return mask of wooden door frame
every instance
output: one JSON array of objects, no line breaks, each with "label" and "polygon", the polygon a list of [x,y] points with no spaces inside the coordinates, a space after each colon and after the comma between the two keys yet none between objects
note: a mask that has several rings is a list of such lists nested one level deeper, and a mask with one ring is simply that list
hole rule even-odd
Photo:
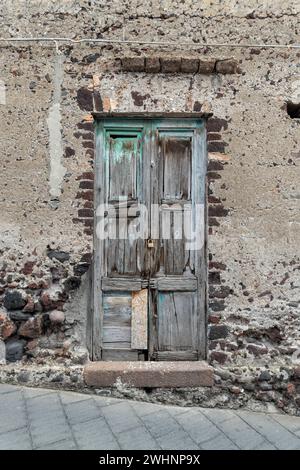
[{"label": "wooden door frame", "polygon": [[[103,317],[101,280],[103,271],[103,242],[99,240],[96,233],[97,223],[96,211],[98,206],[104,202],[105,187],[103,157],[104,144],[103,140],[105,128],[123,125],[124,130],[134,127],[143,129],[143,123],[147,120],[154,121],[159,118],[164,124],[171,123],[173,128],[182,126],[193,128],[192,122],[200,119],[204,121],[211,114],[198,113],[94,113],[95,123],[95,165],[94,170],[95,174],[94,201],[94,232],[93,255],[91,309],[91,317],[88,323],[90,330],[87,336],[90,340],[90,354],[93,361],[101,360],[101,333],[103,326]],[[207,186],[206,182],[207,162],[206,127],[204,122],[202,134],[198,133],[194,141],[194,151],[196,148],[200,156],[194,177],[198,176],[200,180],[199,187],[200,191],[199,202],[204,204],[204,243],[198,257],[197,272],[201,281],[198,287],[198,303],[201,313],[199,317],[199,359],[207,359],[207,313],[208,297],[207,290],[208,282],[207,259]],[[150,141],[149,158],[153,149]]]}]

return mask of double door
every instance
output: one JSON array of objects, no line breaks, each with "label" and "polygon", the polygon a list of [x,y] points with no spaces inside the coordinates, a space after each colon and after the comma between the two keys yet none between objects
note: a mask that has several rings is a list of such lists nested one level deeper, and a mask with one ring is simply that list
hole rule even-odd
[{"label": "double door", "polygon": [[96,202],[92,339],[94,360],[195,360],[205,357],[206,337],[205,310],[206,306],[205,231],[205,176],[206,170],[205,127],[202,119],[130,119],[110,118],[97,121],[96,132],[95,198]]}]

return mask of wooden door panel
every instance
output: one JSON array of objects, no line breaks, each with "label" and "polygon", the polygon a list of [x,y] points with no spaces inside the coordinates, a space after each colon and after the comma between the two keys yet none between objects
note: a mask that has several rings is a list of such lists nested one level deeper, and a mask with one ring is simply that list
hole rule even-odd
[{"label": "wooden door panel", "polygon": [[194,292],[159,292],[158,297],[157,317],[158,329],[158,351],[192,351],[197,350],[197,314],[196,310],[197,300]]},{"label": "wooden door panel", "polygon": [[199,297],[198,289],[200,276],[198,268],[198,258],[204,254],[197,249],[193,249],[190,244],[190,237],[195,227],[196,204],[202,201],[204,187],[199,170],[203,165],[204,154],[200,151],[204,148],[198,147],[201,123],[196,123],[194,128],[182,128],[176,122],[170,123],[159,122],[155,124],[156,129],[152,157],[153,162],[152,175],[153,186],[152,193],[152,201],[160,205],[159,216],[159,239],[153,251],[152,260],[150,286],[151,290],[150,315],[151,334],[150,351],[150,357],[157,360],[197,360],[201,355],[199,348],[200,326],[200,314],[204,314],[205,297]]},{"label": "wooden door panel", "polygon": [[137,186],[138,182],[140,158],[139,151],[140,139],[140,135],[122,135],[111,133],[106,137],[108,138],[109,168],[109,192],[108,197],[109,201],[118,201],[121,199],[125,199],[133,200],[137,199],[138,191]]},{"label": "wooden door panel", "polygon": [[108,277],[128,275],[141,275],[144,268],[144,242],[138,238],[139,221],[139,204],[143,198],[142,171],[143,173],[142,150],[143,143],[141,131],[111,130],[106,132],[106,161],[105,170],[106,192],[105,201],[108,205],[107,222],[109,233],[114,234],[114,238],[108,238],[105,242],[104,256],[105,256]]},{"label": "wooden door panel", "polygon": [[[161,216],[160,225],[163,233],[165,233],[169,238],[161,238],[160,242],[162,250],[162,254],[159,267],[160,272],[164,272],[165,275],[183,275],[186,273],[194,273],[193,253],[187,251],[184,236],[185,217],[190,217],[190,211],[186,210],[185,206],[177,205],[168,206],[168,205],[162,203],[160,215]],[[168,225],[170,226],[170,234],[163,228]]]},{"label": "wooden door panel", "polygon": [[168,201],[189,200],[191,196],[191,139],[178,136],[174,136],[166,134],[161,134],[159,143],[160,173],[160,195],[162,200]]},{"label": "wooden door panel", "polygon": [[150,200],[146,197],[145,174],[146,168],[143,161],[143,154],[145,145],[145,124],[141,121],[132,126],[127,123],[118,121],[114,123],[103,121],[99,125],[97,137],[96,188],[96,202],[103,209],[98,213],[99,219],[110,236],[96,240],[95,253],[99,271],[95,274],[94,305],[94,325],[93,338],[95,359],[112,360],[144,360],[148,342],[147,315],[148,296],[145,297],[144,280],[146,265],[145,241],[139,237],[140,219],[140,205]]},{"label": "wooden door panel", "polygon": [[168,131],[164,130],[158,130],[157,153],[156,157],[158,161],[157,165],[158,170],[158,191],[157,199],[160,206],[160,235],[162,251],[162,255],[160,262],[159,270],[166,275],[183,275],[185,271],[192,272],[194,267],[188,264],[192,261],[192,256],[186,252],[186,245],[184,236],[186,219],[190,214],[192,191],[192,154],[193,132],[181,132],[173,129]]},{"label": "wooden door panel", "polygon": [[102,356],[104,352],[107,361],[110,355],[115,359],[114,350],[118,350],[135,351],[137,358],[140,350],[147,350],[148,336],[148,289],[142,289],[139,291],[117,291],[112,290],[103,292],[103,313],[102,344]]},{"label": "wooden door panel", "polygon": [[103,335],[102,340],[104,349],[110,347],[125,348],[130,349],[131,333],[130,335],[131,325],[131,293],[123,292],[108,292],[103,295]]}]

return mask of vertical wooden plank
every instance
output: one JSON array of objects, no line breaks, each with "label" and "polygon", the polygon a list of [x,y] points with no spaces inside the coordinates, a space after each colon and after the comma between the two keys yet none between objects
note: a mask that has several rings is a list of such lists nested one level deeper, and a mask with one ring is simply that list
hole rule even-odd
[{"label": "vertical wooden plank", "polygon": [[88,312],[86,326],[87,348],[89,352],[89,356],[92,360],[93,354],[93,317],[94,307],[93,286],[93,266],[90,267],[92,268],[88,270]]},{"label": "vertical wooden plank", "polygon": [[[154,241],[154,249],[147,250],[147,273],[149,281],[148,321],[149,329],[148,349],[149,359],[153,361],[155,352],[158,348],[157,323],[157,290],[152,288],[150,278],[155,272],[159,271],[160,254],[160,240],[154,238],[157,234],[157,230],[152,233],[152,218],[155,224],[155,214],[151,211],[149,211],[149,236],[155,240]],[[149,121],[147,124],[147,133],[149,137],[147,141],[147,147],[150,165],[144,175],[150,179],[144,196],[148,199],[149,210],[152,205],[159,205],[159,180],[158,176],[159,166],[159,157],[158,153],[159,149],[158,144],[158,133],[156,121]]]},{"label": "vertical wooden plank", "polygon": [[148,348],[148,289],[143,289],[140,291],[132,293],[132,307],[131,330],[131,349],[140,349],[144,350]]},{"label": "vertical wooden plank", "polygon": [[172,211],[163,208],[162,213],[162,229],[166,224],[170,224],[170,230],[169,239],[163,239],[164,251],[164,271],[166,275],[174,273],[174,238],[173,234],[174,226],[174,219]]},{"label": "vertical wooden plank", "polygon": [[[103,318],[102,300],[101,279],[103,271],[103,241],[100,240],[97,235],[97,225],[98,219],[95,215],[94,220],[94,259],[93,282],[93,308],[92,335],[93,339],[92,350],[93,351],[92,356],[93,360],[101,360],[102,340]],[[98,122],[96,128],[95,173],[95,186],[94,203],[95,211],[97,211],[98,206],[104,202],[104,190],[105,186],[104,181],[104,164],[105,158],[103,122]]]},{"label": "vertical wooden plank", "polygon": [[200,125],[194,130],[193,149],[193,197],[194,215],[196,209],[195,205],[199,204],[202,209],[199,220],[193,222],[197,225],[197,230],[200,232],[203,244],[199,250],[195,252],[195,273],[198,279],[198,300],[197,304],[199,338],[198,343],[199,359],[205,359],[207,356],[207,273],[207,255],[206,250],[207,236],[206,232],[207,228],[206,222],[207,218],[206,214],[207,210],[206,203],[206,179],[207,165],[206,136],[203,120]]},{"label": "vertical wooden plank", "polygon": [[155,354],[158,350],[158,316],[157,312],[158,298],[158,289],[151,289],[151,286],[149,286],[149,290],[148,315],[149,335],[148,342],[148,346],[149,360],[155,359]]}]

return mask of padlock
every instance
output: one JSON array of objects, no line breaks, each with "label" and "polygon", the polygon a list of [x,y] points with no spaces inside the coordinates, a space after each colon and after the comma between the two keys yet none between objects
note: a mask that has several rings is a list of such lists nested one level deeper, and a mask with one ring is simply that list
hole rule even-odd
[{"label": "padlock", "polygon": [[148,239],[147,242],[147,247],[150,248],[154,248],[154,241],[152,239]]}]

